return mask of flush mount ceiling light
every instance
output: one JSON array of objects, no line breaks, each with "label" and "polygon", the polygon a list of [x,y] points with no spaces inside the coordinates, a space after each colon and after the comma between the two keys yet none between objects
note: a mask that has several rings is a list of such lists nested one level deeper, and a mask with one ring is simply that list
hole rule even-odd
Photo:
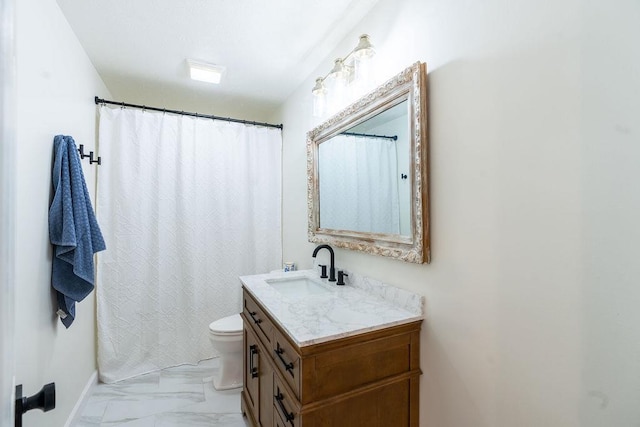
[{"label": "flush mount ceiling light", "polygon": [[220,83],[221,77],[225,70],[225,67],[213,64],[206,63],[198,61],[187,59],[187,63],[189,67],[190,74],[190,78],[194,80],[201,81],[209,83],[216,84]]},{"label": "flush mount ceiling light", "polygon": [[[372,83],[370,77],[371,58],[375,55],[375,50],[367,34],[362,34],[359,39],[358,45],[343,58],[337,58],[332,69],[323,77],[318,77],[312,90],[313,96],[313,116],[318,117],[324,116],[328,107],[329,113],[333,113],[339,107],[343,105],[346,100],[351,100],[360,95],[370,87]],[[331,92],[327,86],[331,86]]]}]

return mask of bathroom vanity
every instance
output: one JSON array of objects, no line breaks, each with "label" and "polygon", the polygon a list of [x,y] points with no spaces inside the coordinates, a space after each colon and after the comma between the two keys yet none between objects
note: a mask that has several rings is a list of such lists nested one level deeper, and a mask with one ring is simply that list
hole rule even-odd
[{"label": "bathroom vanity", "polygon": [[419,337],[422,318],[423,302],[420,296],[368,279],[356,276],[345,287],[321,280],[313,270],[305,271],[246,276],[240,278],[243,284],[244,360],[242,410],[254,426],[292,427],[349,426],[419,426]]}]

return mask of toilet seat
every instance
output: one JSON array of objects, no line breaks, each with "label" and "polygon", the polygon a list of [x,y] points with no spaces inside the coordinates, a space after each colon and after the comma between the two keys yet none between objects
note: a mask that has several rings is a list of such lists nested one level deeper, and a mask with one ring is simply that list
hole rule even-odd
[{"label": "toilet seat", "polygon": [[209,324],[210,333],[217,335],[235,335],[242,334],[243,326],[243,322],[240,314],[236,314],[217,320]]}]

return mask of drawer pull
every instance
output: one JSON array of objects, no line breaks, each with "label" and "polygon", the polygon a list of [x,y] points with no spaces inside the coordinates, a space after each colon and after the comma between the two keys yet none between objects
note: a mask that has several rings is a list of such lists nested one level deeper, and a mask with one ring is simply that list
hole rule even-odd
[{"label": "drawer pull", "polygon": [[293,419],[294,421],[294,416],[293,412],[289,413],[286,409],[282,401],[283,401],[284,397],[282,393],[278,391],[278,394],[274,396],[281,410],[285,417],[287,422],[288,422],[293,426],[294,426]]},{"label": "drawer pull", "polygon": [[249,314],[256,325],[262,323],[262,319],[256,319],[255,315],[258,313],[254,311],[253,312],[249,312]]},{"label": "drawer pull", "polygon": [[285,368],[291,375],[293,377],[294,375],[293,371],[294,365],[291,361],[291,363],[287,363],[281,355],[285,352],[284,351],[280,346],[278,342],[277,345],[277,349],[275,350],[274,351],[284,366]]},{"label": "drawer pull", "polygon": [[250,369],[251,377],[256,379],[259,375],[258,368],[254,366],[254,355],[258,354],[257,346],[255,345],[251,345],[250,348]]}]

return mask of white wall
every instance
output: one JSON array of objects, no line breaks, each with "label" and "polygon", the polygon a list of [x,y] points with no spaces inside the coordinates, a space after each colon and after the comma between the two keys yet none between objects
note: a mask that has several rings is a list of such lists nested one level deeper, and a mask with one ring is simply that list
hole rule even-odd
[{"label": "white wall", "polygon": [[14,225],[15,213],[15,194],[13,185],[15,173],[15,95],[15,36],[14,31],[15,5],[12,0],[5,0],[0,3],[0,409],[0,426],[9,426],[13,424],[12,407],[14,400],[14,270],[15,236]]},{"label": "white wall", "polygon": [[220,116],[252,121],[264,122],[274,109],[274,104],[266,102],[259,102],[255,100],[238,98],[227,95],[217,94],[214,87],[206,83],[194,82],[194,88],[175,87],[158,83],[134,79],[127,77],[123,77],[107,83],[113,96],[111,100],[129,103],[203,114]]},{"label": "white wall", "polygon": [[638,250],[640,199],[640,152],[638,120],[640,116],[640,4],[633,0],[610,2],[563,0],[550,2],[491,0],[476,2],[460,0],[381,0],[335,51],[286,102],[275,120],[284,122],[284,258],[310,268],[313,245],[307,242],[305,133],[311,128],[311,91],[314,77],[329,70],[333,58],[342,55],[354,46],[360,33],[368,33],[377,47],[379,76],[389,77],[417,60],[426,61],[429,74],[429,113],[432,264],[418,265],[337,249],[337,264],[426,296],[427,311],[422,334],[421,427],[636,426],[640,419],[640,299]]},{"label": "white wall", "polygon": [[[24,385],[25,394],[34,394],[46,383],[55,381],[57,389],[57,408],[47,413],[37,410],[24,414],[23,426],[62,426],[67,418],[91,375],[95,370],[95,314],[93,293],[77,306],[77,319],[67,331],[55,315],[55,298],[50,287],[51,261],[52,254],[48,234],[48,209],[52,194],[51,175],[54,135],[59,134],[72,135],[78,144],[83,143],[88,150],[95,149],[95,135],[96,129],[94,95],[108,98],[109,94],[67,23],[54,0],[20,0],[17,4],[16,38],[17,70],[17,175],[16,182],[17,206],[16,233],[17,237],[16,260],[16,381]],[[89,166],[87,159],[82,162],[88,186],[95,201],[95,165]]]}]

